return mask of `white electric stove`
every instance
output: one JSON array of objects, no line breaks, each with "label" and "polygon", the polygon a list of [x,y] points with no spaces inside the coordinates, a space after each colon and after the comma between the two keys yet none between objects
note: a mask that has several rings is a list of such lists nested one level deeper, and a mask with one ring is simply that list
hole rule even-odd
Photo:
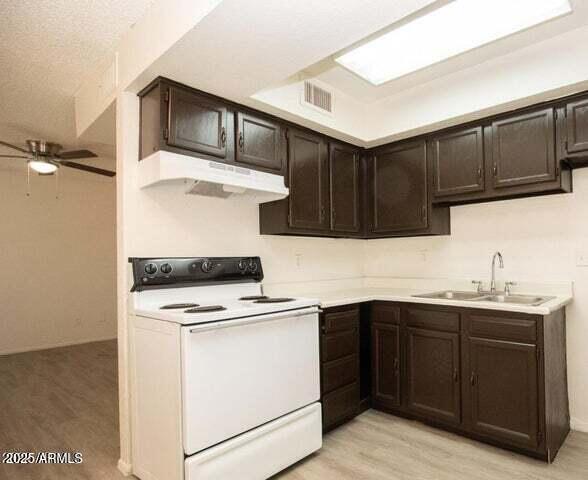
[{"label": "white electric stove", "polygon": [[263,295],[262,285],[263,273],[260,259],[255,257],[239,258],[132,258],[134,284],[131,299],[131,356],[132,363],[133,473],[140,478],[157,480],[256,479],[267,478],[320,448],[322,444],[320,393],[318,300],[302,298],[273,298]]}]

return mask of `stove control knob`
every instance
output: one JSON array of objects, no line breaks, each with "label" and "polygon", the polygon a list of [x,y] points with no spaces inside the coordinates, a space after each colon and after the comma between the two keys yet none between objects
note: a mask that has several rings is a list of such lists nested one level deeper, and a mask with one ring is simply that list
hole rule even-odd
[{"label": "stove control knob", "polygon": [[256,273],[258,269],[258,264],[254,262],[250,264],[250,269],[251,273]]},{"label": "stove control knob", "polygon": [[209,273],[212,271],[213,267],[213,263],[209,260],[205,260],[202,262],[201,269],[204,273]]},{"label": "stove control knob", "polygon": [[246,270],[247,266],[247,263],[245,259],[241,259],[238,264],[239,271],[240,270]]},{"label": "stove control knob", "polygon": [[156,273],[157,271],[157,265],[153,263],[149,263],[144,266],[145,273],[147,273],[148,275],[152,275]]},{"label": "stove control knob", "polygon": [[160,266],[160,271],[166,275],[171,273],[173,269],[171,265],[169,263],[165,263]]}]

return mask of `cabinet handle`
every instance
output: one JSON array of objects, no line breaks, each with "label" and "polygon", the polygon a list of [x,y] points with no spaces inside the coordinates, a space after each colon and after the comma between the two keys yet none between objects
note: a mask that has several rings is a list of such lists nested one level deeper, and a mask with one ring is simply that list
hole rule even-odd
[{"label": "cabinet handle", "polygon": [[455,368],[453,374],[453,378],[454,382],[457,382],[458,380],[458,372],[457,368]]},{"label": "cabinet handle", "polygon": [[393,367],[396,372],[398,372],[399,368],[399,359],[397,358],[395,358],[393,363]]},{"label": "cabinet handle", "polygon": [[325,216],[325,209],[324,205],[322,205],[320,211],[320,221],[321,223],[324,222]]},{"label": "cabinet handle", "polygon": [[240,132],[239,137],[238,144],[241,152],[243,152],[244,146],[244,141],[243,134],[244,133]]},{"label": "cabinet handle", "polygon": [[336,214],[335,210],[332,210],[331,215],[332,213],[332,222],[335,223],[336,219]]},{"label": "cabinet handle", "polygon": [[478,172],[477,170],[478,178],[480,181],[482,178],[482,168],[480,167],[478,167]]},{"label": "cabinet handle", "polygon": [[226,143],[226,131],[225,127],[222,127],[221,134],[221,145],[224,147]]},{"label": "cabinet handle", "polygon": [[498,172],[497,164],[495,163],[493,166],[493,175],[496,176],[497,176]]},{"label": "cabinet handle", "polygon": [[476,382],[476,377],[475,372],[472,372],[470,378],[470,382],[471,386],[475,386]]},{"label": "cabinet handle", "polygon": [[427,209],[425,205],[423,205],[421,209],[421,217],[423,221],[426,219],[427,211]]}]

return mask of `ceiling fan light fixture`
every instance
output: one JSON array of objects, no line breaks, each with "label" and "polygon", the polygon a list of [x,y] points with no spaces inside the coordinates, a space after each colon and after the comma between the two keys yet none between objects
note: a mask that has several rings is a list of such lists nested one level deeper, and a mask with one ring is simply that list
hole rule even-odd
[{"label": "ceiling fan light fixture", "polygon": [[55,164],[48,162],[50,161],[38,160],[32,160],[27,163],[33,170],[42,175],[50,175],[56,172],[58,168]]}]

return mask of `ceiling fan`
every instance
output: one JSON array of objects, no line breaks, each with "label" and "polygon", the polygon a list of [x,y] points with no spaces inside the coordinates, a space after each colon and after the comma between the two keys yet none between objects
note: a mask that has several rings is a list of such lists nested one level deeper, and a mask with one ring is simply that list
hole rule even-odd
[{"label": "ceiling fan", "polygon": [[74,159],[92,158],[98,155],[88,150],[78,150],[61,152],[62,146],[56,143],[36,140],[27,140],[25,149],[0,140],[0,145],[13,149],[26,155],[0,155],[0,158],[19,158],[26,159],[28,166],[41,175],[52,175],[62,166],[76,169],[100,175],[111,177],[115,176],[116,172],[90,166],[70,161]]}]

